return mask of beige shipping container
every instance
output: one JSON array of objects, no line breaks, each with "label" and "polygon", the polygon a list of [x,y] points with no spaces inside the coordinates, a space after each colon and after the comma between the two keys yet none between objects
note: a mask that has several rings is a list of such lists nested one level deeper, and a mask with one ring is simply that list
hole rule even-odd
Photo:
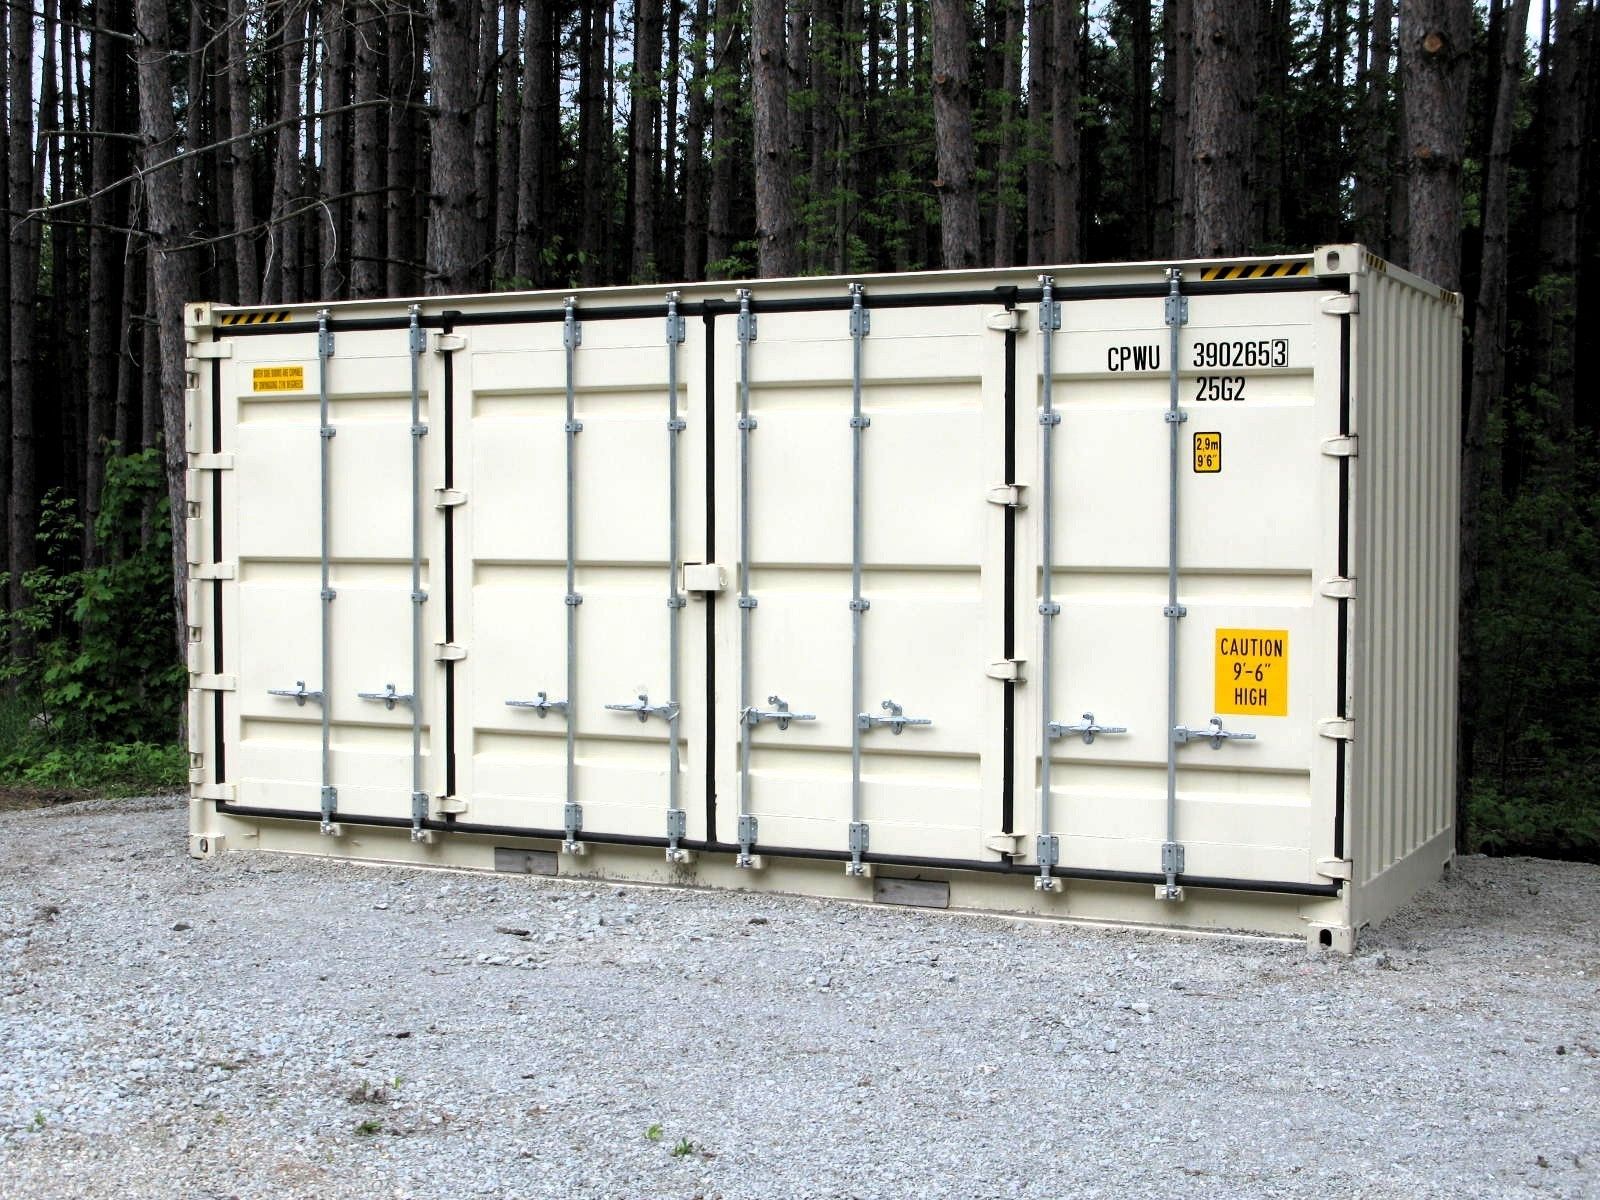
[{"label": "beige shipping container", "polygon": [[1350,245],[1285,258],[601,289],[246,309],[188,305],[191,853],[260,849],[386,861],[808,894],[1165,926],[1291,933],[1343,948],[1440,873],[1453,849],[1459,299]]}]

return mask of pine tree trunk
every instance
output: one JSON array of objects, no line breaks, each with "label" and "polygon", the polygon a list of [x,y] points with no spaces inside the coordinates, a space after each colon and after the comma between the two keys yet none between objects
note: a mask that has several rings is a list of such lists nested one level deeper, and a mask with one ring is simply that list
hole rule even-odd
[{"label": "pine tree trunk", "polygon": [[1153,57],[1152,14],[1150,0],[1130,0],[1128,7],[1132,51],[1131,72],[1132,98],[1130,164],[1133,177],[1130,181],[1132,208],[1130,214],[1131,236],[1128,250],[1130,257],[1138,259],[1150,258],[1153,253],[1153,216],[1156,189],[1152,137],[1152,114],[1154,102],[1152,63]]},{"label": "pine tree trunk", "polygon": [[499,70],[499,110],[495,218],[494,287],[505,286],[515,273],[515,249],[519,193],[520,113],[518,62],[521,8],[520,0],[510,0],[504,5],[501,60]]},{"label": "pine tree trunk", "polygon": [[[322,236],[320,297],[329,301],[343,298],[347,293],[348,276],[346,272],[348,249],[347,153],[351,114],[341,113],[320,120],[322,160],[320,186],[324,209],[316,214]],[[349,52],[351,29],[345,5],[335,1],[323,4],[321,33],[324,47],[323,107],[328,110],[341,109],[350,103],[351,79]],[[355,157],[367,157],[366,149],[361,147]]]},{"label": "pine tree trunk", "polygon": [[728,278],[735,234],[733,226],[733,197],[735,158],[737,151],[736,119],[740,98],[739,80],[743,67],[738,0],[715,0],[714,33],[715,47],[712,104],[711,190],[708,206],[707,231],[707,276],[713,279]]},{"label": "pine tree trunk", "polygon": [[179,168],[149,169],[177,149],[169,50],[169,14],[166,0],[136,0],[140,43],[137,55],[142,156],[147,172],[144,181],[153,265],[152,305],[159,342],[159,403],[164,435],[164,461],[169,500],[173,563],[172,599],[176,649],[181,662],[187,639],[184,607],[187,573],[185,518],[184,303],[195,296],[198,286],[192,251],[182,249],[186,230]]},{"label": "pine tree trunk", "polygon": [[[497,194],[497,175],[502,166],[496,160],[498,94],[497,90],[499,49],[498,11],[500,0],[458,0],[474,12],[477,27],[473,54],[475,63],[470,79],[471,95],[468,103],[471,110],[473,201],[472,209],[480,254],[490,250],[489,262],[493,260],[492,236],[496,228],[495,202]],[[481,279],[488,277],[486,264],[476,272]]]},{"label": "pine tree trunk", "polygon": [[422,165],[420,146],[423,132],[417,110],[424,96],[423,31],[420,15],[398,3],[390,8],[388,39],[388,96],[399,103],[389,111],[385,203],[387,290],[390,295],[410,295],[421,289],[417,265],[420,251],[425,254],[425,248],[420,244],[417,181]]},{"label": "pine tree trunk", "polygon": [[1081,60],[1080,39],[1083,18],[1079,0],[1058,0],[1054,10],[1051,145],[1053,220],[1052,262],[1073,263],[1082,259],[1080,198],[1081,192],[1081,138],[1078,121],[1081,84],[1079,72]]},{"label": "pine tree trunk", "polygon": [[474,160],[475,63],[476,25],[471,0],[435,0],[430,4],[429,51],[432,71],[431,161],[426,290],[434,294],[456,294],[477,290],[481,252]]},{"label": "pine tree trunk", "polygon": [[1535,302],[1539,380],[1552,399],[1549,428],[1561,464],[1569,468],[1573,460],[1572,436],[1575,428],[1579,251],[1579,212],[1587,99],[1585,91],[1595,64],[1585,64],[1583,40],[1586,31],[1578,0],[1556,0],[1541,145],[1542,171],[1539,225],[1540,282]]},{"label": "pine tree trunk", "polygon": [[1194,224],[1195,178],[1193,160],[1193,109],[1195,60],[1193,0],[1172,0],[1169,11],[1172,28],[1173,58],[1171,128],[1171,168],[1173,177],[1171,235],[1173,256],[1180,259],[1194,254]]},{"label": "pine tree trunk", "polygon": [[1192,39],[1194,50],[1194,69],[1191,84],[1191,158],[1194,227],[1192,253],[1206,258],[1247,254],[1251,243],[1251,219],[1254,209],[1252,131],[1255,112],[1255,72],[1252,58],[1256,43],[1256,5],[1253,0],[1194,0]]},{"label": "pine tree trunk", "polygon": [[237,280],[237,303],[254,306],[260,299],[261,269],[257,261],[255,227],[255,181],[251,140],[242,136],[252,128],[250,99],[249,56],[246,22],[249,0],[228,0],[228,56],[227,79],[230,103],[231,135],[238,139],[227,149],[233,160],[234,187],[232,196],[233,250]]},{"label": "pine tree trunk", "polygon": [[1053,11],[1047,0],[1028,0],[1028,140],[1030,155],[1027,170],[1027,263],[1043,264],[1051,257],[1055,206],[1052,196],[1051,145],[1050,129],[1052,108],[1051,102]]},{"label": "pine tree trunk", "polygon": [[[9,513],[11,482],[11,460],[8,452],[12,422],[11,332],[9,320],[11,304],[11,239],[9,235],[0,239],[0,319],[0,345],[0,562],[10,566],[10,530]],[[11,160],[13,146],[9,122],[0,122],[0,187],[4,187],[9,202]],[[4,62],[10,79],[9,32],[10,24],[5,15],[0,15],[0,62]],[[0,599],[10,599],[0,589]]]},{"label": "pine tree trunk", "polygon": [[1437,285],[1453,291],[1460,288],[1460,239],[1462,168],[1466,130],[1471,18],[1470,0],[1400,0],[1400,47],[1408,146],[1408,196],[1409,268]]},{"label": "pine tree trunk", "polygon": [[637,283],[654,282],[659,278],[656,239],[658,184],[658,112],[660,105],[660,65],[662,46],[662,14],[660,0],[637,0],[635,7],[635,59],[631,94],[632,100],[630,153],[634,199],[630,278]]},{"label": "pine tree trunk", "polygon": [[584,0],[580,6],[579,61],[579,158],[583,195],[591,201],[583,204],[579,247],[582,258],[579,268],[580,281],[587,285],[598,284],[606,277],[606,226],[610,215],[601,198],[607,194],[605,170],[610,129],[606,96],[606,9],[596,0]]},{"label": "pine tree trunk", "polygon": [[[353,188],[350,241],[351,293],[354,298],[373,298],[383,294],[386,272],[384,264],[384,166],[386,159],[380,148],[384,146],[383,112],[375,103],[383,93],[380,77],[383,58],[384,24],[374,0],[360,0],[352,9],[354,40],[353,91],[355,103],[365,105],[353,112]],[[393,113],[390,119],[399,119],[399,113]]]},{"label": "pine tree trunk", "polygon": [[696,0],[690,32],[693,60],[685,127],[685,145],[683,167],[684,237],[682,279],[691,282],[702,279],[705,268],[705,241],[707,202],[705,178],[705,136],[709,113],[707,70],[710,33],[707,0]]},{"label": "pine tree trunk", "polygon": [[273,177],[272,226],[268,234],[269,260],[262,297],[263,303],[295,303],[300,300],[301,248],[301,223],[291,214],[300,193],[299,120],[301,113],[301,71],[306,14],[305,0],[284,0],[277,42],[279,85],[278,121],[284,122],[277,131]]},{"label": "pine tree trunk", "polygon": [[[35,333],[41,222],[21,217],[35,202],[34,111],[34,19],[27,4],[10,8],[9,73],[10,109],[10,144],[9,183],[11,216],[8,222],[10,249],[10,385],[11,410],[9,456],[9,603],[12,610],[21,609],[29,599],[22,575],[36,564],[35,356]],[[19,630],[16,650],[26,654],[28,640]]]},{"label": "pine tree trunk", "polygon": [[782,277],[798,273],[797,237],[789,156],[788,69],[785,59],[785,25],[783,0],[752,0],[751,39],[754,128],[753,132],[758,273],[764,277]]},{"label": "pine tree trunk", "polygon": [[556,38],[549,5],[533,0],[528,5],[524,39],[524,69],[519,132],[517,219],[513,272],[518,279],[536,287],[546,278],[541,256],[545,242],[544,203],[553,166],[545,157],[546,106],[550,103],[549,94],[554,87],[552,63]]},{"label": "pine tree trunk", "polygon": [[966,0],[933,0],[931,7],[932,27],[932,72],[937,172],[935,186],[939,199],[943,264],[947,269],[978,266],[980,245],[969,78],[968,26]]},{"label": "pine tree trunk", "polygon": [[1358,153],[1355,203],[1356,237],[1380,254],[1390,253],[1388,234],[1391,184],[1393,173],[1393,134],[1390,113],[1391,63],[1393,39],[1393,0],[1374,0],[1367,71],[1364,79],[1358,128],[1362,131],[1361,147]]},{"label": "pine tree trunk", "polygon": [[1006,268],[1014,263],[1016,254],[1015,210],[1014,199],[1017,189],[1015,162],[1018,148],[1019,118],[1016,103],[1021,87],[1021,77],[1024,9],[1022,0],[1000,0],[1003,16],[1001,49],[1003,57],[999,90],[999,119],[1001,127],[995,175],[995,204],[993,265]]}]

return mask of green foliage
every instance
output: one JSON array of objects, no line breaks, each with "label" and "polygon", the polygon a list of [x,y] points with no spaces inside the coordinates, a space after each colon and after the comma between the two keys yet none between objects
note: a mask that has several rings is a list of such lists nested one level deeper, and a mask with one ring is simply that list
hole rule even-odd
[{"label": "green foliage", "polygon": [[18,655],[0,673],[10,693],[0,708],[0,779],[41,787],[65,787],[128,794],[180,787],[187,764],[181,748],[174,746],[185,674],[174,653],[169,512],[161,452],[151,448],[139,454],[108,459],[95,535],[104,560],[87,568],[76,562],[84,531],[73,502],[54,490],[41,499],[37,566],[24,577],[27,603],[6,613],[3,633]]},{"label": "green foliage", "polygon": [[1600,461],[1592,438],[1579,436],[1572,445],[1557,446],[1541,435],[1546,399],[1535,392],[1518,408],[1509,434],[1536,464],[1496,506],[1491,496],[1484,515],[1480,603],[1469,630],[1480,667],[1473,774],[1469,789],[1468,830],[1474,848],[1493,853],[1522,853],[1600,860],[1600,807],[1594,788],[1600,753],[1592,731],[1600,725],[1600,602]]}]

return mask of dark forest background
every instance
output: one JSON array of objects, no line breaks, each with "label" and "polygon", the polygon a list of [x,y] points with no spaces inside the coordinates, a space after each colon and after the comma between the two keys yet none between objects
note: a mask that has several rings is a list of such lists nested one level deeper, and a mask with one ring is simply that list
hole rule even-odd
[{"label": "dark forest background", "polygon": [[199,297],[268,304],[385,295],[773,275],[1265,253],[1353,239],[1465,296],[1462,710],[1464,844],[1472,848],[1600,857],[1600,569],[1596,386],[1582,384],[1584,330],[1600,319],[1600,215],[1596,171],[1600,107],[1594,0],[1337,0],[658,0],[623,2],[228,0],[11,0],[0,23],[7,117],[0,152],[9,219],[0,254],[0,557],[7,593],[0,729],[0,778],[41,786],[153,786],[184,777],[175,740],[184,682],[171,613],[183,591],[181,302]]}]

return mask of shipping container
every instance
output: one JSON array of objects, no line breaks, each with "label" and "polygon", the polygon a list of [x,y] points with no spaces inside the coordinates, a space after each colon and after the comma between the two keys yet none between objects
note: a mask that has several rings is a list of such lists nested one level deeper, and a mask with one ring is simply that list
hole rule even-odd
[{"label": "shipping container", "polygon": [[1453,852],[1459,299],[1351,245],[1273,259],[780,280],[253,308],[187,305],[191,853],[262,849],[395,862],[757,890],[1176,927],[1292,933],[1342,949],[1442,872]]}]

